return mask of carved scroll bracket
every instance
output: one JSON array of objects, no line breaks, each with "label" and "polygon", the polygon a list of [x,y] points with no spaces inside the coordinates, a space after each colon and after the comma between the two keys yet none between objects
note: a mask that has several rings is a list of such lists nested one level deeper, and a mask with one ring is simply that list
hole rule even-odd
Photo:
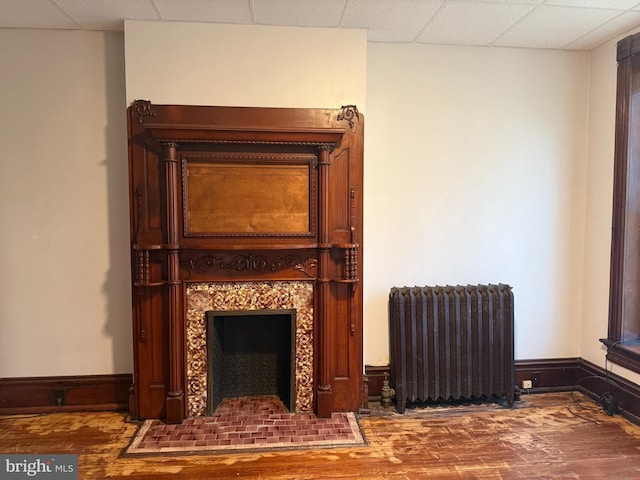
[{"label": "carved scroll bracket", "polygon": [[134,113],[138,116],[138,123],[143,124],[145,120],[145,117],[156,117],[156,112],[152,105],[150,101],[146,100],[134,100],[131,105]]},{"label": "carved scroll bracket", "polygon": [[354,128],[354,118],[359,120],[359,113],[356,105],[347,105],[341,107],[342,111],[337,115],[337,120],[342,121],[347,121],[350,127],[350,128]]}]

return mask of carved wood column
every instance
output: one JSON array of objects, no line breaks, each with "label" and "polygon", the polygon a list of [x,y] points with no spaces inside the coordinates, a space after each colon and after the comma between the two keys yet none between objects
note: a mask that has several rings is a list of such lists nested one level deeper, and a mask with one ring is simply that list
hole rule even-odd
[{"label": "carved wood column", "polygon": [[169,308],[168,312],[170,329],[169,336],[169,347],[170,365],[169,390],[166,401],[167,423],[181,423],[185,416],[184,381],[184,323],[182,301],[182,285],[179,268],[179,243],[178,226],[179,204],[178,200],[180,173],[176,143],[163,143],[164,152],[166,179],[166,241],[165,248],[167,252],[167,277]]},{"label": "carved wood column", "polygon": [[318,175],[319,189],[319,196],[318,203],[319,207],[318,258],[317,303],[319,310],[317,318],[318,348],[317,352],[319,369],[318,376],[317,399],[317,416],[326,417],[330,416],[333,409],[332,388],[330,382],[330,375],[329,350],[331,317],[327,308],[329,304],[328,299],[330,295],[330,281],[329,268],[330,264],[329,223],[329,178],[330,156],[332,145],[324,144],[319,147]]}]

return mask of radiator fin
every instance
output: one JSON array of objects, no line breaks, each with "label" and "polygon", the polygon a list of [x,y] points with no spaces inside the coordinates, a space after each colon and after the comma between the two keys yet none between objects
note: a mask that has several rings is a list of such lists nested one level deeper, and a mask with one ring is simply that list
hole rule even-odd
[{"label": "radiator fin", "polygon": [[482,285],[391,288],[389,305],[391,372],[391,386],[396,390],[396,404],[399,412],[403,412],[408,402],[444,401],[496,397],[504,397],[509,405],[513,404],[515,392],[513,325],[514,321],[512,288],[505,284],[491,285]]}]

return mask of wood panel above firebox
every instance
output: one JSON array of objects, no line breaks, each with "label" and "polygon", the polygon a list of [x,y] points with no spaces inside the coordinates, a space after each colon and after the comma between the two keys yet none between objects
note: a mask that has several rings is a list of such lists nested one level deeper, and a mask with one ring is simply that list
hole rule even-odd
[{"label": "wood panel above firebox", "polygon": [[147,101],[135,101],[128,110],[134,356],[134,379],[130,407],[134,418],[161,418],[178,423],[187,416],[185,331],[189,285],[198,282],[311,282],[313,286],[313,387],[314,411],[321,416],[358,409],[363,402],[362,325],[362,248],[363,117],[353,105],[335,109],[304,109],[154,105]]}]

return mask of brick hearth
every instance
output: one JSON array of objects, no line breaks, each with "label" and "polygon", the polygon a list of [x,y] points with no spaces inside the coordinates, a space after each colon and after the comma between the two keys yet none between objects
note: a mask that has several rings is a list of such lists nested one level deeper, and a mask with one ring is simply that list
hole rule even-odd
[{"label": "brick hearth", "polygon": [[364,441],[353,413],[335,413],[329,418],[318,418],[312,413],[290,413],[279,398],[274,396],[262,397],[237,397],[224,399],[212,416],[185,419],[181,424],[170,425],[158,420],[150,420],[144,423],[126,453],[131,454],[180,452],[185,453],[202,451],[271,448],[283,448],[326,447],[346,445],[362,445]]}]

